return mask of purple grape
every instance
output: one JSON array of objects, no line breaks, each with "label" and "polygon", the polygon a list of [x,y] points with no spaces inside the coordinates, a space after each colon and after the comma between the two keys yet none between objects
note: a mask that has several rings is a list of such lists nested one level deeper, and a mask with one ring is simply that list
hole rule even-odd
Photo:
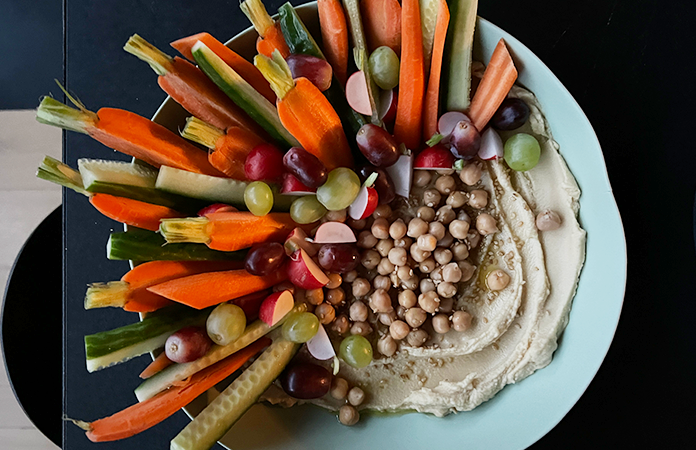
[{"label": "purple grape", "polygon": [[286,255],[283,244],[275,242],[271,242],[252,247],[247,254],[245,261],[245,269],[250,273],[254,275],[262,276],[270,274],[278,270],[285,260]]},{"label": "purple grape", "polygon": [[283,159],[283,163],[286,169],[305,185],[311,188],[317,188],[326,182],[327,178],[327,170],[323,163],[314,155],[299,147],[293,147],[286,152]]},{"label": "purple grape", "polygon": [[356,136],[356,141],[359,148],[362,153],[373,166],[380,167],[387,167],[393,165],[399,157],[398,145],[396,141],[387,131],[380,127],[373,124],[365,124],[358,132]]},{"label": "purple grape", "polygon": [[501,130],[513,130],[519,128],[527,121],[530,114],[530,107],[523,101],[516,98],[506,98],[491,119],[491,125],[495,128]]},{"label": "purple grape", "polygon": [[165,350],[167,358],[177,363],[185,363],[194,361],[205,355],[212,346],[212,342],[204,327],[190,326],[181,329],[169,336],[165,344]]},{"label": "purple grape", "polygon": [[387,204],[392,202],[396,197],[394,184],[390,176],[382,169],[369,165],[361,167],[358,171],[358,175],[363,183],[372,173],[377,173],[378,175],[376,180],[374,186],[378,193],[379,199],[379,204]]},{"label": "purple grape", "polygon": [[321,397],[327,394],[331,386],[331,373],[325,367],[310,363],[296,363],[285,370],[281,376],[281,385],[284,391],[292,397],[299,399],[313,399]]},{"label": "purple grape", "polygon": [[330,87],[333,75],[331,65],[325,60],[309,55],[305,55],[292,54],[285,58],[294,79],[302,77],[306,78],[310,81],[321,91],[325,91]]},{"label": "purple grape", "polygon": [[478,131],[474,125],[468,121],[462,120],[456,124],[449,138],[450,150],[454,156],[460,159],[471,159],[476,156],[480,148],[481,141],[481,137]]},{"label": "purple grape", "polygon": [[355,269],[359,263],[359,259],[360,255],[356,245],[352,244],[343,243],[341,244],[323,244],[317,255],[320,266],[327,271],[335,273],[344,273],[349,272]]}]

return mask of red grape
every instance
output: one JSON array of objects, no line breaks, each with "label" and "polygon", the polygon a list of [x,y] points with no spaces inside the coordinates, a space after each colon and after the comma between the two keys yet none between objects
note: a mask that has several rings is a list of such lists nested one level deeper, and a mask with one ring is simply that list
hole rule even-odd
[{"label": "red grape", "polygon": [[283,156],[282,152],[272,144],[264,143],[253,148],[246,158],[244,166],[244,171],[247,178],[252,181],[273,180],[280,178],[283,172],[283,165],[282,167]]},{"label": "red grape", "polygon": [[491,126],[500,130],[513,130],[523,125],[529,117],[530,111],[529,107],[523,100],[515,98],[506,98],[491,119]]},{"label": "red grape", "polygon": [[212,342],[207,333],[205,327],[189,326],[181,329],[169,336],[165,344],[165,348],[166,356],[171,360],[177,363],[185,363],[194,361],[205,355],[212,346]]},{"label": "red grape", "polygon": [[327,61],[313,56],[307,55],[292,54],[285,58],[292,74],[293,79],[302,77],[306,78],[310,81],[321,91],[325,91],[330,87],[332,79],[332,67]]},{"label": "red grape", "polygon": [[462,159],[471,159],[476,156],[479,150],[481,141],[481,137],[478,131],[474,125],[468,121],[462,120],[456,124],[450,136],[449,141],[451,145],[450,150],[455,157]]},{"label": "red grape", "polygon": [[323,244],[318,253],[318,261],[322,268],[330,272],[337,273],[345,273],[355,269],[359,262],[359,252],[355,244]]},{"label": "red grape", "polygon": [[281,385],[284,391],[292,397],[299,399],[313,399],[321,397],[327,394],[331,386],[331,374],[328,369],[316,364],[308,363],[296,363],[285,370],[281,376]]},{"label": "red grape", "polygon": [[373,124],[366,124],[360,128],[355,139],[360,150],[370,163],[377,167],[387,167],[393,165],[399,157],[398,145],[396,141],[387,131],[380,127]]},{"label": "red grape", "polygon": [[305,185],[311,188],[317,188],[326,182],[327,176],[327,170],[323,163],[314,155],[299,147],[293,147],[288,150],[283,158],[283,163],[286,169]]},{"label": "red grape", "polygon": [[270,274],[278,270],[285,260],[286,255],[285,250],[282,244],[275,242],[271,242],[255,246],[250,249],[245,259],[245,269],[250,273],[254,275],[262,276]]}]

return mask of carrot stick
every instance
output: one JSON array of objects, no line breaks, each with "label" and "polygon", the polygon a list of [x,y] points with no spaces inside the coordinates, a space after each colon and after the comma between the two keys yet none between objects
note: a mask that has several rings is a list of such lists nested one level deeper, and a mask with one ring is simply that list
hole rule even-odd
[{"label": "carrot stick", "polygon": [[160,231],[168,243],[185,242],[194,242],[207,244],[209,248],[224,251],[234,251],[250,247],[254,244],[270,241],[283,241],[297,225],[290,217],[289,213],[270,213],[264,216],[256,216],[249,212],[215,212],[202,217],[179,219],[166,219],[161,223]]},{"label": "carrot stick", "polygon": [[166,352],[163,352],[155,358],[140,374],[139,377],[142,379],[147,379],[166,368],[174,363],[166,356]]},{"label": "carrot stick", "polygon": [[347,78],[348,50],[348,29],[345,14],[340,0],[318,0],[318,9],[321,33],[324,46],[324,53],[327,60],[330,64],[336,77],[342,85],[345,85]]},{"label": "carrot stick", "polygon": [[440,81],[445,44],[450,16],[446,0],[440,0],[438,14],[435,29],[435,33],[428,85],[425,95],[423,118],[423,136],[428,139],[437,133],[437,124],[439,116],[440,90]]},{"label": "carrot stick", "polygon": [[167,207],[147,203],[135,200],[114,196],[107,194],[94,194],[90,199],[90,203],[100,212],[107,217],[125,224],[153,231],[158,231],[160,220],[164,218],[175,218],[186,217],[186,215]]},{"label": "carrot stick", "polygon": [[402,0],[402,19],[401,23],[402,39],[401,64],[399,78],[399,101],[397,107],[397,114],[394,127],[394,137],[400,142],[404,143],[410,150],[419,150],[421,143],[421,138],[424,89],[424,72],[422,34],[419,4],[418,0]]},{"label": "carrot stick", "polygon": [[[201,41],[253,87],[271,102],[275,104],[276,96],[263,76],[253,64],[216,39],[208,33],[200,33],[172,42],[170,45],[191,61],[195,61],[191,50],[197,41]],[[218,128],[227,128],[223,126]]]},{"label": "carrot stick", "polygon": [[148,287],[149,291],[199,310],[266,289],[287,279],[286,269],[282,268],[277,271],[265,276],[252,275],[243,269],[217,272],[204,273],[176,279]]},{"label": "carrot stick", "polygon": [[360,6],[363,23],[369,50],[374,51],[377,47],[384,46],[388,46],[399,55],[401,50],[402,30],[402,7],[397,0],[361,0]]},{"label": "carrot stick", "polygon": [[266,56],[272,55],[273,51],[278,50],[285,59],[290,53],[290,52],[281,30],[279,23],[274,23],[274,25],[265,31],[265,35],[257,40],[257,51],[261,54],[268,55]]},{"label": "carrot stick", "polygon": [[478,130],[482,131],[507,95],[517,78],[518,74],[511,56],[507,48],[503,39],[500,39],[493,53],[479,85],[472,100],[469,112],[469,116]]},{"label": "carrot stick", "polygon": [[256,46],[258,53],[271,57],[273,51],[278,50],[284,59],[291,53],[286,42],[279,24],[271,18],[261,0],[245,0],[240,4],[240,8],[250,21],[259,35]]},{"label": "carrot stick", "polygon": [[272,342],[269,338],[262,338],[227,358],[194,374],[188,381],[164,391],[149,399],[131,406],[111,416],[87,424],[88,428],[86,435],[93,442],[113,441],[130,437],[150,428],[166,419],[185,406],[207,390],[234,373],[247,361]]}]

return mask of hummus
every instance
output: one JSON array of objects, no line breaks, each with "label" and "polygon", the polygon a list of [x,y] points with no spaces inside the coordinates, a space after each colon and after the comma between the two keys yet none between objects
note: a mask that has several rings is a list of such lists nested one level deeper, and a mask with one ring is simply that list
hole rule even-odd
[{"label": "hummus", "polygon": [[[441,416],[454,412],[471,410],[492,397],[506,385],[517,382],[550,363],[559,337],[566,325],[585,255],[585,234],[577,220],[580,191],[553,139],[534,94],[515,85],[509,95],[524,100],[532,111],[524,127],[509,134],[522,131],[534,135],[542,146],[539,164],[527,172],[512,172],[502,160],[486,162],[480,183],[491,197],[486,210],[497,219],[498,232],[485,237],[470,258],[477,268],[471,280],[459,283],[454,310],[464,309],[473,316],[471,327],[464,332],[450,331],[445,334],[430,333],[430,339],[420,348],[402,344],[392,357],[376,357],[366,368],[356,369],[346,364],[340,365],[340,376],[366,392],[366,398],[360,409],[387,411],[413,410]],[[552,231],[538,231],[535,222],[536,214],[547,209],[554,211],[563,219],[561,227]],[[490,291],[485,284],[486,273],[498,268],[502,269],[511,277],[508,286],[497,292]],[[335,411],[344,403],[327,396],[309,402]],[[414,217],[414,199],[403,203],[395,212],[405,218]],[[264,399],[288,404],[279,388],[268,392]],[[415,189],[412,198],[420,194]],[[509,137],[502,131],[503,140]]]}]

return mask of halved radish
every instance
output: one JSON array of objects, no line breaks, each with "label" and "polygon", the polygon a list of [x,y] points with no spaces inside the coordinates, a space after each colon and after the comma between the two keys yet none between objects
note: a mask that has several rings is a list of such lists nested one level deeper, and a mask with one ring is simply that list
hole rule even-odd
[{"label": "halved radish", "polygon": [[320,324],[319,328],[315,336],[306,343],[307,349],[312,356],[318,360],[328,360],[336,356],[335,350],[329,337],[323,325]]},{"label": "halved radish", "polygon": [[294,196],[299,196],[310,195],[316,193],[316,189],[313,189],[305,185],[293,175],[289,173],[284,173],[282,177],[282,184],[280,192],[282,194]]},{"label": "halved radish", "polygon": [[286,239],[284,246],[286,254],[290,256],[298,250],[301,249],[305,250],[309,256],[315,256],[318,251],[318,246],[308,240],[307,235],[303,229],[299,228],[295,228]]},{"label": "halved radish", "polygon": [[349,226],[340,222],[332,221],[324,223],[318,227],[315,234],[314,243],[318,244],[337,243],[352,243],[357,242],[355,235]]},{"label": "halved radish", "polygon": [[443,114],[438,121],[438,132],[446,137],[451,134],[457,124],[458,123],[463,120],[466,121],[471,122],[469,118],[466,114],[458,111],[452,111]]},{"label": "halved radish", "polygon": [[326,285],[329,281],[328,277],[303,249],[299,249],[290,256],[290,261],[287,265],[287,271],[289,279],[295,286],[304,289],[317,289]]},{"label": "halved radish", "polygon": [[408,198],[410,194],[413,166],[413,155],[401,155],[395,164],[386,168],[385,169],[394,184],[395,192],[397,195]]},{"label": "halved radish", "polygon": [[350,206],[348,210],[348,213],[351,218],[355,220],[360,220],[365,219],[371,215],[378,205],[379,200],[377,190],[373,187],[362,186],[357,197]]},{"label": "halved radish", "polygon": [[259,319],[270,326],[273,326],[289,312],[291,311],[294,306],[294,298],[292,294],[289,290],[284,290],[270,295],[262,302],[259,311]]},{"label": "halved radish", "polygon": [[434,146],[427,148],[416,156],[413,164],[414,169],[429,170],[448,169],[452,168],[455,162],[455,159],[451,152],[442,144],[438,144]]},{"label": "halved radish", "polygon": [[216,203],[205,207],[200,210],[197,214],[202,217],[208,214],[219,212],[238,212],[238,209],[236,207],[222,203]]},{"label": "halved radish", "polygon": [[397,94],[393,89],[388,91],[381,91],[380,96],[380,105],[379,117],[386,122],[389,122],[394,120],[396,116],[397,102]]},{"label": "halved radish", "polygon": [[499,159],[504,157],[504,148],[502,140],[498,133],[493,129],[489,127],[481,136],[480,147],[478,153],[479,158],[486,160]]},{"label": "halved radish", "polygon": [[345,90],[346,94],[346,98],[350,106],[357,112],[364,115],[372,115],[372,108],[370,102],[366,77],[363,71],[357,71],[350,76],[347,81]]}]

